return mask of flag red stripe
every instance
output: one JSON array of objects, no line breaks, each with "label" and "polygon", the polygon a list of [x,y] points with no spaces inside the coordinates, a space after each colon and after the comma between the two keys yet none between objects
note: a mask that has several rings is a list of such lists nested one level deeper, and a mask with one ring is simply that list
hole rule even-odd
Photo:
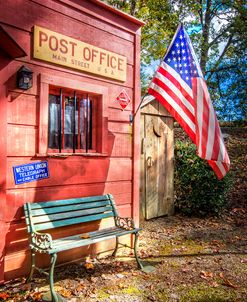
[{"label": "flag red stripe", "polygon": [[[229,172],[230,168],[230,163],[228,164],[229,163],[220,162],[209,160],[208,161],[208,162],[211,167],[218,178],[218,179],[222,179],[226,174],[227,173]],[[221,170],[218,165],[219,165],[222,164],[222,167],[223,171],[221,171]]]},{"label": "flag red stripe", "polygon": [[[195,97],[196,100],[197,98],[197,81],[194,77],[192,80],[192,90]],[[195,141],[196,146],[199,146],[200,144],[199,126],[198,123],[195,123],[196,127],[196,143]],[[197,116],[197,112],[195,112],[195,116]]]},{"label": "flag red stripe", "polygon": [[160,66],[158,70],[159,74],[160,73],[170,81],[174,84],[174,86],[180,90],[182,94],[192,106],[194,106],[194,102],[193,99],[188,93],[182,86],[180,82],[170,74],[170,73]]},{"label": "flag red stripe", "polygon": [[218,124],[217,118],[215,114],[215,135],[213,148],[212,157],[211,155],[212,160],[218,160],[220,149],[220,130]]},{"label": "flag red stripe", "polygon": [[202,131],[201,146],[202,152],[201,156],[202,158],[206,158],[206,152],[208,139],[208,135],[209,117],[209,109],[206,98],[205,94],[203,94],[203,116]]},{"label": "flag red stripe", "polygon": [[148,93],[154,96],[168,111],[178,122],[188,135],[194,143],[196,143],[195,141],[196,137],[195,134],[188,125],[185,121],[173,107],[166,101],[162,95],[155,90],[151,88],[149,88],[148,91]]},{"label": "flag red stripe", "polygon": [[194,124],[195,120],[195,117],[191,112],[184,104],[179,97],[175,94],[171,88],[170,88],[164,83],[159,79],[158,78],[154,78],[153,81],[156,85],[160,87],[170,95],[171,97],[179,106],[185,113],[190,119]]},{"label": "flag red stripe", "polygon": [[225,174],[223,176],[223,174],[217,165],[217,162],[209,160],[208,161],[208,162],[211,167],[219,180],[223,178]]}]

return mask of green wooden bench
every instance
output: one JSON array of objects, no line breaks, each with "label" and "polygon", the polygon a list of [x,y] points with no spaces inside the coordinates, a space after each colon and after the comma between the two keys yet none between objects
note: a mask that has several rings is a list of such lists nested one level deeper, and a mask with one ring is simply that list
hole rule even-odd
[{"label": "green wooden bench", "polygon": [[[134,247],[134,254],[139,268],[143,268],[137,254],[137,241],[140,229],[135,227],[134,222],[131,218],[127,218],[119,217],[117,211],[114,200],[112,195],[109,194],[101,196],[94,196],[90,197],[51,201],[35,203],[26,203],[24,206],[25,217],[28,231],[30,233],[31,263],[31,268],[27,283],[31,280],[34,270],[36,269],[49,275],[49,279],[52,301],[58,302],[58,296],[54,289],[54,269],[58,252],[89,245],[105,240],[116,238],[116,245],[112,255],[115,256],[120,243],[118,238],[124,235],[131,234],[135,234]],[[47,230],[60,227],[64,227],[76,224],[98,221],[112,216],[115,222],[115,226],[102,229],[86,233],[57,239],[53,239]],[[49,273],[39,268],[35,264],[35,257],[36,253],[45,253],[51,255]]]}]

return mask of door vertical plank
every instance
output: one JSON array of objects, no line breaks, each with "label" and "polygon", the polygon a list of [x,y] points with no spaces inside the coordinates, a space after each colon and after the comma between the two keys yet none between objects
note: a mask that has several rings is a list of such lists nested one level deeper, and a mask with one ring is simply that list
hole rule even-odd
[{"label": "door vertical plank", "polygon": [[167,213],[167,182],[168,181],[167,176],[168,171],[167,170],[167,160],[166,162],[167,154],[167,131],[165,123],[165,118],[163,117],[157,117],[159,120],[159,127],[161,135],[161,136],[159,140],[159,150],[158,148],[159,156],[159,168],[158,173],[159,175],[157,176],[158,180],[158,196],[159,200],[158,201],[159,207],[158,216],[166,215]]},{"label": "door vertical plank", "polygon": [[150,219],[156,217],[158,212],[158,203],[157,182],[158,168],[157,153],[158,146],[157,144],[157,140],[154,135],[153,130],[153,119],[154,117],[149,115],[145,115],[146,137],[146,215],[146,219]]},{"label": "door vertical plank", "polygon": [[141,135],[140,135],[142,142],[141,140],[141,145],[140,164],[140,218],[143,219],[145,218],[146,197],[146,186],[145,179],[146,175],[145,170],[146,169],[145,164],[145,117],[142,113],[141,116]]},{"label": "door vertical plank", "polygon": [[166,126],[168,131],[167,134],[167,153],[166,157],[167,175],[167,215],[173,215],[174,213],[174,128],[173,130],[174,125],[174,121],[172,117],[167,117],[166,120]]}]

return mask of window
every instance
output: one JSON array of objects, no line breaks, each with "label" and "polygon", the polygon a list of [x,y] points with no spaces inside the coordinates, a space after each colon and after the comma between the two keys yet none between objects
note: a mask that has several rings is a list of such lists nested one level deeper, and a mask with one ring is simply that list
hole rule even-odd
[{"label": "window", "polygon": [[46,74],[40,74],[40,93],[38,151],[37,156],[56,156],[70,154],[92,156],[108,156],[108,118],[107,114],[108,92],[108,88],[102,85],[98,85],[91,83],[64,77],[55,76]]},{"label": "window", "polygon": [[50,87],[49,95],[48,124],[48,148],[60,153],[65,151],[74,153],[83,152],[87,153],[96,151],[93,141],[95,134],[92,127],[96,128],[96,121],[94,113],[97,101],[96,102],[96,97],[87,93],[60,88]]}]

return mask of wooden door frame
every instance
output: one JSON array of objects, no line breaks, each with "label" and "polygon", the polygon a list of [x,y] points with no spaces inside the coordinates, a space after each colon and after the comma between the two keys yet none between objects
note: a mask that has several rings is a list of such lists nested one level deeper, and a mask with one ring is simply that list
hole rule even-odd
[{"label": "wooden door frame", "polygon": [[174,146],[173,119],[171,116],[161,104],[158,101],[154,100],[143,107],[141,111],[141,168],[140,185],[141,183],[140,190],[140,217],[146,219],[146,185],[146,162],[145,141],[146,133],[145,126],[146,128],[145,121],[145,115],[155,116],[158,118],[164,118],[167,120],[165,123],[171,130],[168,136],[167,145],[167,158],[165,159],[169,161],[170,170],[168,174],[167,181],[167,190],[168,200],[170,204],[166,215],[171,215],[174,213],[173,194],[174,165]]}]

